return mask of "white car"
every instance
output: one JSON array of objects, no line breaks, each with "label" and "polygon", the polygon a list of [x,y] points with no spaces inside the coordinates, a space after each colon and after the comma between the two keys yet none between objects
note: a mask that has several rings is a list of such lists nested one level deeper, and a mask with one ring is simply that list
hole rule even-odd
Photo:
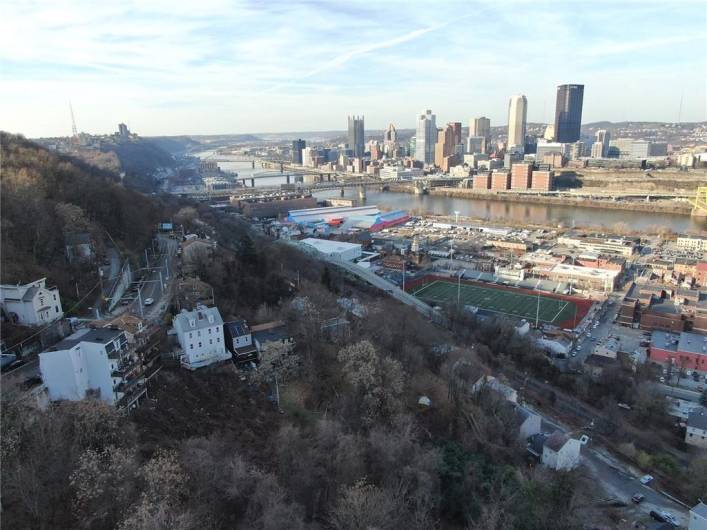
[{"label": "white car", "polygon": [[154,299],[152,298],[146,298],[143,303],[144,303],[145,306],[149,306],[153,304],[154,303]]},{"label": "white car", "polygon": [[640,478],[640,482],[645,485],[647,485],[653,481],[654,477],[650,476],[652,475],[647,474]]}]

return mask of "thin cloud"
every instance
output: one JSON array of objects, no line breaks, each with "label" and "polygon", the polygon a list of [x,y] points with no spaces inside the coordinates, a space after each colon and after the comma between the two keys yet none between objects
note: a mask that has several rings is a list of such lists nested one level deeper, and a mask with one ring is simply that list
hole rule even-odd
[{"label": "thin cloud", "polygon": [[[279,84],[266,91],[270,92],[275,91],[292,84],[296,81],[298,81],[312,77],[330,69],[339,67],[358,57],[378,50],[390,48],[412,41],[430,33],[448,26],[451,22],[447,22],[418,29],[391,39],[359,47],[348,51],[325,62],[320,66],[300,76],[294,81]],[[467,16],[460,18],[469,18]]]},{"label": "thin cloud", "polygon": [[703,33],[698,35],[681,35],[669,37],[657,38],[628,42],[613,41],[601,43],[583,50],[583,54],[590,57],[594,57],[614,55],[669,45],[685,43],[702,40],[706,38]]}]

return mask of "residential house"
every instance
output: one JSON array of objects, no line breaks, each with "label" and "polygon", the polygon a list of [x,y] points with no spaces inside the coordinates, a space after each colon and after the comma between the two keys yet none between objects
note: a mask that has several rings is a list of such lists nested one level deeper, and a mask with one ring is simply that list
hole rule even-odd
[{"label": "residential house", "polygon": [[288,331],[285,323],[281,321],[270,322],[252,326],[251,330],[254,342],[258,350],[261,355],[266,352],[273,344],[280,343],[287,345],[290,352],[294,347],[294,339]]},{"label": "residential house", "polygon": [[557,430],[545,440],[542,453],[541,461],[545,466],[558,471],[570,470],[576,468],[580,463],[581,457],[580,453],[582,443],[578,440],[567,435]]},{"label": "residential house", "polygon": [[707,448],[707,409],[704,407],[694,408],[688,415],[685,437],[685,442],[690,445],[697,446],[703,448]]},{"label": "residential house", "polygon": [[136,316],[129,313],[124,313],[111,320],[97,321],[92,322],[89,326],[95,329],[110,327],[119,329],[125,332],[129,344],[134,345],[138,345],[142,342],[142,338],[145,333],[147,328],[144,320]]},{"label": "residential house", "polygon": [[30,326],[42,326],[62,318],[63,312],[59,292],[56,287],[46,287],[46,277],[24,285],[12,285],[6,284],[0,285],[0,305],[6,318],[21,325]]},{"label": "residential house", "polygon": [[224,324],[224,334],[226,342],[226,348],[231,354],[234,361],[240,363],[258,360],[258,349],[254,343],[251,331],[245,320],[238,320],[230,322]]},{"label": "residential house", "polygon": [[48,391],[50,400],[80,400],[93,395],[111,405],[119,407],[134,407],[146,393],[141,360],[129,344],[125,332],[119,329],[107,328],[96,329],[82,328],[57,344],[50,350],[39,354],[41,377]]},{"label": "residential house", "polygon": [[707,530],[707,504],[699,501],[697,505],[690,509],[689,514],[688,530]]},{"label": "residential house", "polygon": [[520,423],[519,428],[519,439],[524,441],[542,431],[541,422],[541,417],[537,414],[519,406],[515,408],[516,417]]},{"label": "residential house", "polygon": [[223,320],[217,308],[200,305],[193,311],[183,310],[173,318],[173,327],[182,350],[181,362],[183,367],[192,370],[210,365],[217,362],[228,360],[232,357],[226,350],[223,329]]}]

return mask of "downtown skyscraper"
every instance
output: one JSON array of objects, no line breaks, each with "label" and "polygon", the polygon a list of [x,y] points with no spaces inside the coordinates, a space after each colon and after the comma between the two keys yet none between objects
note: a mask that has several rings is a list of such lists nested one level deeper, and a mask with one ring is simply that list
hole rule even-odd
[{"label": "downtown skyscraper", "polygon": [[554,129],[555,141],[562,143],[570,143],[577,142],[580,138],[580,133],[582,113],[584,85],[574,84],[567,84],[557,86],[556,110],[555,114]]},{"label": "downtown skyscraper", "polygon": [[292,143],[291,159],[292,163],[302,165],[303,159],[302,151],[306,146],[306,141],[301,139],[296,139]]},{"label": "downtown skyscraper", "polygon": [[426,164],[434,164],[435,158],[435,145],[437,141],[437,136],[436,117],[430,109],[423,114],[418,115],[416,127],[415,159]]},{"label": "downtown skyscraper", "polygon": [[348,147],[353,151],[353,157],[358,158],[363,157],[365,152],[364,131],[364,117],[350,116],[348,118]]},{"label": "downtown skyscraper", "polygon": [[523,95],[515,95],[510,98],[509,105],[508,132],[508,149],[524,153],[527,117],[527,98]]}]

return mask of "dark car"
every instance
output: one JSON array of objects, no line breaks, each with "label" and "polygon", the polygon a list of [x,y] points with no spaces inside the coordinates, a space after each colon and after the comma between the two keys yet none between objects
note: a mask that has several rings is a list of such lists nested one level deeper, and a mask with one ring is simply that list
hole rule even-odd
[{"label": "dark car", "polygon": [[659,522],[667,522],[667,519],[660,513],[656,511],[652,510],[649,515],[654,519]]},{"label": "dark car", "polygon": [[637,493],[632,496],[632,501],[637,504],[640,504],[645,499],[645,495],[638,493]]}]

